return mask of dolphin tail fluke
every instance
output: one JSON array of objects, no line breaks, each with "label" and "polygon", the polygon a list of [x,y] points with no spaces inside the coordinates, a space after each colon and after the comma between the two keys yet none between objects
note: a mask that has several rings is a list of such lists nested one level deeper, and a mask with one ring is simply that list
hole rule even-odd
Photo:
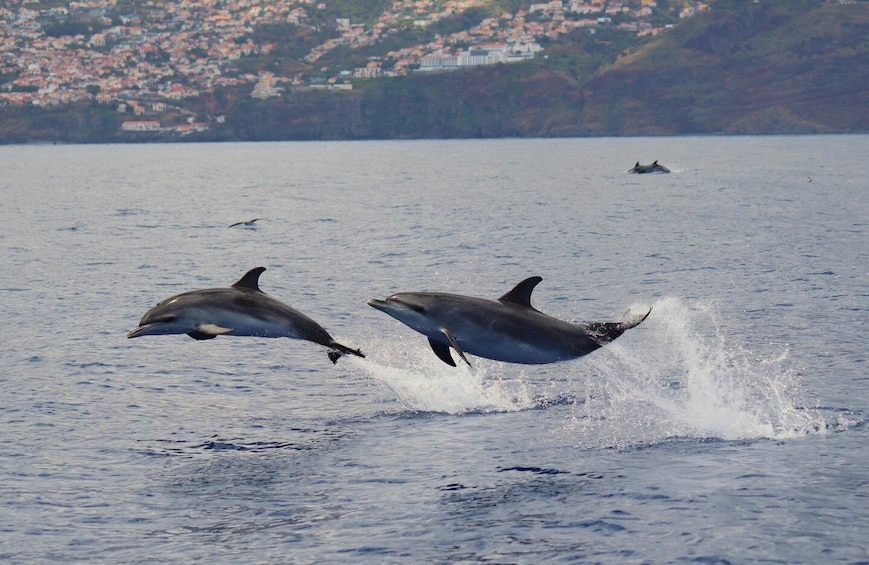
[{"label": "dolphin tail fluke", "polygon": [[588,332],[592,335],[595,341],[601,345],[604,345],[611,342],[620,336],[627,330],[637,326],[645,320],[651,312],[651,307],[645,314],[639,315],[632,314],[630,310],[626,311],[619,322],[601,322],[588,324],[586,328]]},{"label": "dolphin tail fluke", "polygon": [[360,350],[347,347],[336,342],[333,342],[329,347],[333,348],[328,353],[328,357],[333,364],[336,364],[339,358],[344,355],[348,354],[364,358],[366,357]]},{"label": "dolphin tail fluke", "polygon": [[644,321],[649,316],[651,312],[651,308],[644,314],[640,315],[632,314],[631,310],[627,310],[623,315],[619,323],[622,327],[622,331],[635,327]]}]

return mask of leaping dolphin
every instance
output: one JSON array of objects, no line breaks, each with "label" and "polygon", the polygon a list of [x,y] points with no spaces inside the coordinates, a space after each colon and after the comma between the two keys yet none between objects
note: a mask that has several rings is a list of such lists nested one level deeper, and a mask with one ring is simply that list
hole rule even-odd
[{"label": "leaping dolphin", "polygon": [[496,301],[454,294],[427,292],[406,292],[394,294],[385,300],[369,299],[369,305],[390,315],[426,337],[438,358],[452,366],[457,366],[450,353],[451,346],[470,367],[466,353],[503,362],[526,364],[544,364],[574,359],[585,355],[614,340],[627,330],[640,324],[651,312],[632,317],[627,311],[621,321],[584,324],[572,324],[547,315],[535,309],[530,302],[531,292],[543,278],[536,276],[524,280]]},{"label": "leaping dolphin", "polygon": [[262,292],[258,285],[258,278],[266,270],[263,266],[249,270],[238,282],[227,288],[217,288],[191,291],[172,296],[153,307],[143,316],[138,327],[127,334],[128,338],[151,335],[186,334],[197,340],[211,339],[219,335],[265,337],[270,338],[285,337],[311,341],[329,348],[328,357],[334,364],[344,353],[364,357],[361,351],[352,349],[336,342],[325,329],[309,317]]},{"label": "leaping dolphin", "polygon": [[638,162],[636,162],[635,166],[628,171],[630,173],[640,174],[653,173],[670,173],[671,171],[666,167],[660,164],[655,160],[652,164],[646,165],[642,165]]}]

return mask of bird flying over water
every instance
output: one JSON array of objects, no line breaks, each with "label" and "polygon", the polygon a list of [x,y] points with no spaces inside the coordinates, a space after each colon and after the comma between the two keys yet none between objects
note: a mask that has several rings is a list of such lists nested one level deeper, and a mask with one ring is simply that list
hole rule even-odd
[{"label": "bird flying over water", "polygon": [[254,227],[254,225],[257,221],[261,219],[262,218],[255,218],[250,220],[237,222],[232,224],[227,227],[231,228],[239,226]]}]

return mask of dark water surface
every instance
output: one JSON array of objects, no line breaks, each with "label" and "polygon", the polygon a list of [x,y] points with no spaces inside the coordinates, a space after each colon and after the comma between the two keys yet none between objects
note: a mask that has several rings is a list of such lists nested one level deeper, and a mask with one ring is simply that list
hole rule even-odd
[{"label": "dark water surface", "polygon": [[[483,562],[509,563],[866,562],[869,558],[869,482],[867,440],[869,303],[869,136],[0,147],[0,393],[0,558],[11,561],[340,563]],[[495,298],[531,274],[544,277],[532,300],[543,312],[572,321],[617,319],[626,308],[654,308],[646,322],[596,353],[571,363],[527,367],[471,358],[474,368],[446,366],[434,356],[423,337],[364,303],[400,291],[435,290]],[[149,307],[179,291],[232,284],[249,268],[263,265],[262,290],[319,320],[340,342],[363,349],[367,359],[343,358],[333,367],[321,346],[287,339],[227,338],[198,342],[184,336],[124,337]],[[658,160],[674,171],[668,175],[627,175],[634,162]],[[261,217],[251,228],[226,226]]]}]

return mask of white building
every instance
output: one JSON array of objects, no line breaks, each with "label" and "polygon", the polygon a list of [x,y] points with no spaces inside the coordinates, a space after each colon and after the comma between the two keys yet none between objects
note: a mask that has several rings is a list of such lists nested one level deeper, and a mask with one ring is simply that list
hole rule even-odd
[{"label": "white building", "polygon": [[467,51],[461,52],[458,57],[458,67],[467,66],[489,65],[506,62],[506,52],[507,48],[506,44],[490,44],[486,45],[471,46]]},{"label": "white building", "polygon": [[440,54],[434,54],[423,57],[419,60],[420,67],[419,68],[420,71],[431,71],[454,70],[458,67],[458,58],[455,56]]},{"label": "white building", "polygon": [[280,95],[282,90],[275,86],[276,82],[273,74],[268,72],[263,72],[260,76],[251,94],[252,97],[262,99]]},{"label": "white building", "polygon": [[147,120],[148,121],[124,121],[121,127],[122,131],[133,132],[148,132],[161,131],[160,122]]}]

